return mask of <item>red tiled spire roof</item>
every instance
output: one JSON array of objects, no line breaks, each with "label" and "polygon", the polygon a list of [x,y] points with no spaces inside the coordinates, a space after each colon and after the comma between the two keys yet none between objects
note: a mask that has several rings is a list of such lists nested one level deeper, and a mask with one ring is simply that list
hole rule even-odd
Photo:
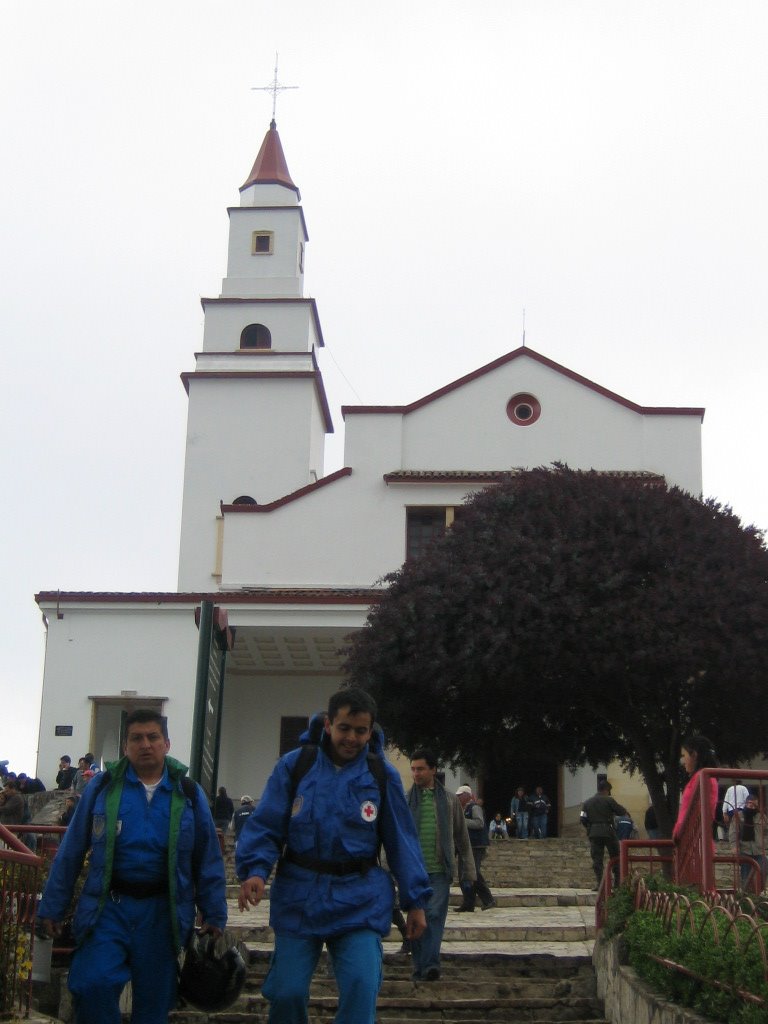
[{"label": "red tiled spire roof", "polygon": [[292,181],[278,133],[275,120],[273,119],[263,141],[251,171],[245,183],[241,186],[240,192],[254,184],[276,184],[283,185],[294,190],[300,199],[299,189]]}]

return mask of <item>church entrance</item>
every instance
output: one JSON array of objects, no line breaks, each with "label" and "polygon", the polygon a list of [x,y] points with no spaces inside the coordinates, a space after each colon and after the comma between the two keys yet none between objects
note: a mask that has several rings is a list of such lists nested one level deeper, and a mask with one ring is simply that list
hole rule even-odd
[{"label": "church entrance", "polygon": [[483,775],[481,792],[486,821],[490,821],[498,811],[505,818],[509,818],[511,800],[518,786],[524,786],[527,795],[532,796],[537,785],[541,785],[552,806],[548,821],[548,837],[558,836],[558,815],[560,795],[559,781],[560,777],[560,766],[551,761],[517,760],[505,760],[500,764],[498,758],[496,765]]}]

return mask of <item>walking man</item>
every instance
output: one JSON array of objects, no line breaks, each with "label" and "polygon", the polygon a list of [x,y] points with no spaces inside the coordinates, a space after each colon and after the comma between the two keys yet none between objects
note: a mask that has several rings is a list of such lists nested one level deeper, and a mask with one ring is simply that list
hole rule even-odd
[{"label": "walking man", "polygon": [[459,856],[459,873],[462,884],[472,885],[477,879],[465,817],[458,801],[437,779],[437,759],[431,751],[421,748],[412,755],[411,768],[414,784],[408,795],[408,803],[415,822],[421,849],[432,889],[432,894],[426,909],[426,930],[419,940],[412,943],[413,979],[433,981],[440,978],[440,951],[447,913],[450,885],[455,872],[455,850]]},{"label": "walking man", "polygon": [[[625,815],[627,810],[610,796],[611,786],[607,780],[601,779],[598,784],[597,793],[584,803],[580,815],[581,824],[586,828],[590,844],[590,851],[596,879],[595,890],[599,889],[603,875],[604,850],[608,851],[609,858],[619,858],[619,845],[614,826],[614,817]],[[619,885],[619,866],[617,862],[613,868],[614,886]]]},{"label": "walking man", "polygon": [[483,809],[475,800],[470,787],[465,785],[457,788],[456,795],[463,810],[470,841],[476,873],[476,880],[472,885],[462,884],[463,902],[456,908],[456,912],[475,912],[476,896],[480,897],[482,909],[486,910],[498,906],[481,872],[481,865],[489,845],[489,838],[485,823]]},{"label": "walking man", "polygon": [[170,747],[165,719],[154,709],[136,709],[126,719],[124,757],[93,778],[84,791],[53,863],[37,916],[46,934],[59,932],[86,855],[90,850],[90,867],[75,913],[73,929],[77,944],[67,982],[74,999],[76,1024],[121,1024],[119,998],[126,981],[132,981],[132,1024],[165,1024],[176,1003],[177,955],[190,939],[198,908],[203,918],[202,930],[221,935],[227,919],[224,866],[217,835],[204,791],[185,776],[188,768],[167,755]]},{"label": "walking man", "polygon": [[532,838],[543,839],[547,837],[548,816],[551,809],[551,804],[548,798],[545,794],[541,785],[537,785],[532,800],[531,820],[532,822]]},{"label": "walking man", "polygon": [[336,1024],[373,1024],[382,974],[382,937],[390,933],[393,911],[393,884],[388,872],[377,864],[378,843],[382,842],[390,869],[397,880],[401,905],[407,914],[407,938],[418,939],[425,927],[424,908],[432,894],[399,774],[383,758],[383,735],[374,725],[377,705],[366,691],[346,687],[331,696],[326,715],[315,716],[301,741],[307,745],[280,758],[258,804],[241,829],[236,852],[237,873],[242,882],[239,903],[241,911],[260,902],[273,866],[279,862],[270,893],[270,923],[275,933],[274,954],[261,992],[270,1003],[269,1024],[306,1024],[309,986],[324,943],[330,955],[339,992]]}]

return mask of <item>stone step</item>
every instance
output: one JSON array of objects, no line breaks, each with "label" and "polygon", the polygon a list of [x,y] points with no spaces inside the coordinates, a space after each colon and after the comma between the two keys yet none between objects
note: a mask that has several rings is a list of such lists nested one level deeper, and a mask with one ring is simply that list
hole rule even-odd
[{"label": "stone step", "polygon": [[[443,938],[444,946],[455,943],[470,944],[480,942],[487,944],[527,942],[585,942],[595,937],[594,893],[583,890],[547,890],[505,893],[499,895],[510,898],[508,904],[499,899],[499,906],[486,911],[478,909],[473,913],[457,913],[455,908],[460,902],[460,893],[457,889],[452,892],[453,908],[449,910]],[[272,942],[272,931],[269,925],[269,900],[262,900],[258,907],[239,912],[235,900],[229,902],[228,928],[243,941],[265,945]],[[399,932],[394,927],[389,935],[390,942],[400,942]]]},{"label": "stone step", "polygon": [[[556,1006],[548,1008],[510,1007],[495,1003],[485,1007],[465,1007],[455,1009],[451,1006],[443,1007],[428,1004],[423,1006],[385,1007],[377,1008],[376,1024],[478,1024],[483,1021],[493,1024],[500,1022],[507,1024],[526,1024],[530,1022],[541,1024],[610,1024],[600,1013],[600,1009],[586,1008],[584,1016],[574,1016],[574,1010],[567,1006]],[[251,1024],[268,1021],[268,1005],[264,1002],[262,1006],[238,1011],[230,1010],[209,1015],[198,1011],[187,1009],[172,1012],[168,1018],[170,1024]],[[309,1005],[307,1021],[311,1024],[331,1024],[337,1008],[335,1003],[328,1006]]]},{"label": "stone step", "polygon": [[[493,888],[493,894],[500,908],[520,907],[575,906],[595,906],[597,893],[590,887],[535,888],[520,886],[522,887]],[[236,925],[238,912],[236,908],[239,886],[228,885],[227,890],[227,898],[230,911],[230,922]],[[460,888],[453,886],[450,895],[450,905],[454,907],[459,905],[464,901]],[[270,887],[266,886],[265,899],[268,902]],[[482,913],[479,903],[474,913]]]},{"label": "stone step", "polygon": [[[545,882],[552,887],[590,887],[594,880],[587,841],[584,837],[576,839],[566,838],[555,838],[543,840],[511,840],[491,843],[483,865],[483,872],[491,888],[536,887]],[[229,883],[237,884],[234,872],[234,857],[228,836],[226,858]]]},{"label": "stone step", "polygon": [[[491,885],[499,906],[486,911],[455,913],[463,898],[458,887],[452,888],[442,950],[440,979],[432,982],[413,982],[411,957],[400,952],[401,937],[395,928],[384,942],[384,978],[377,1005],[377,1024],[515,1024],[525,1022],[549,1024],[606,1024],[598,997],[592,959],[595,931],[591,865],[585,841],[511,841],[503,852],[491,850],[486,860],[489,878],[511,873],[519,884]],[[269,925],[269,889],[260,905],[241,914],[237,908],[237,886],[228,889],[230,915],[228,928],[244,941],[250,963],[246,985],[237,1003],[224,1013],[207,1015],[191,1010],[178,1011],[169,1018],[176,1024],[260,1024],[267,1021],[269,1007],[260,992],[273,948],[273,935]],[[337,993],[327,954],[323,953],[310,988],[309,1024],[330,1024],[337,1009]],[[581,884],[559,884],[552,878],[583,875]],[[521,864],[534,880],[524,884]],[[530,845],[549,846],[548,851],[526,850]],[[550,885],[541,888],[536,880],[544,876]]]},{"label": "stone step", "polygon": [[[443,999],[562,998],[566,996],[593,999],[595,995],[595,978],[591,962],[587,957],[573,957],[567,970],[562,964],[545,964],[543,956],[539,958],[540,967],[533,966],[534,957],[520,958],[526,962],[515,963],[514,958],[477,954],[471,959],[447,953],[442,958],[440,979],[427,985],[430,993]],[[380,998],[407,998],[428,984],[416,982],[411,978],[411,962],[408,956],[385,956],[384,977]],[[322,959],[312,980],[311,992],[313,996],[336,995],[336,988],[330,961]],[[268,969],[268,957],[257,954],[257,959],[251,962],[244,995],[252,995],[259,991]],[[549,956],[550,961],[560,959]]]},{"label": "stone step", "polygon": [[[521,1024],[528,1021],[543,1024],[606,1024],[599,1001],[558,999],[546,1000],[444,1000],[429,997],[404,1000],[382,1000],[377,1003],[376,1024],[477,1024],[482,1021]],[[191,1009],[178,1010],[169,1014],[168,1020],[174,1024],[252,1024],[268,1021],[269,1005],[264,999],[251,999],[246,1007],[208,1015]],[[331,1024],[337,1009],[337,999],[310,999],[308,1010],[308,1024]]]}]

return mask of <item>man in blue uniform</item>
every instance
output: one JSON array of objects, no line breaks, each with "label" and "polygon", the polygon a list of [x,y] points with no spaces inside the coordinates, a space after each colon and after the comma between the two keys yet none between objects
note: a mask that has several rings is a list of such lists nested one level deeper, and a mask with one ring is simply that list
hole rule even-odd
[{"label": "man in blue uniform", "polygon": [[[280,860],[270,893],[270,923],[275,933],[274,955],[262,992],[270,1002],[269,1024],[306,1024],[309,985],[324,943],[328,946],[340,995],[336,1024],[373,1024],[382,971],[382,939],[392,928],[393,890],[390,874],[377,864],[378,843],[383,843],[389,867],[397,879],[409,939],[418,939],[425,927],[424,908],[432,892],[398,772],[383,759],[381,731],[373,729],[377,707],[368,692],[348,687],[331,696],[311,765],[299,779],[295,776],[304,751],[297,749],[278,760],[258,805],[241,830],[236,853],[237,874],[243,881],[239,902],[241,910],[259,904],[274,863]],[[301,742],[314,738],[319,716],[315,717]]]},{"label": "man in blue uniform", "polygon": [[57,932],[69,906],[86,854],[90,851],[90,867],[75,913],[73,929],[77,944],[67,983],[73,995],[77,1024],[120,1024],[119,996],[126,981],[132,981],[132,1024],[166,1024],[168,1012],[176,1006],[177,955],[192,933],[197,905],[203,917],[202,930],[221,935],[227,916],[224,866],[217,835],[203,789],[184,777],[187,767],[167,756],[170,747],[165,720],[153,709],[138,709],[127,716],[124,757],[93,778],[85,789],[53,863],[37,916],[45,932]]}]

